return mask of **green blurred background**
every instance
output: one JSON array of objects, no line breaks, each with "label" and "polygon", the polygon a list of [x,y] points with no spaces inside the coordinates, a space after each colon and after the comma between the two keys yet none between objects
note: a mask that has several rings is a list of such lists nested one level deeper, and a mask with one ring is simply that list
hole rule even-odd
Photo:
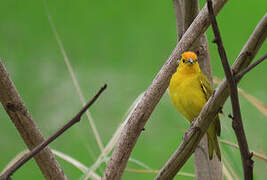
[{"label": "green blurred background", "polygon": [[[137,97],[141,93],[148,87],[176,44],[176,27],[172,1],[156,0],[138,1],[110,0],[94,1],[48,0],[48,8],[54,20],[55,25],[66,51],[86,99],[91,98],[104,83],[108,83],[108,88],[90,110],[100,134],[103,144],[107,143],[118,126],[124,120],[126,111]],[[45,137],[48,137],[79,111],[81,104],[48,21],[43,0],[7,1],[2,0],[0,4],[0,55],[25,103]],[[167,93],[163,97],[150,118],[130,157],[139,160],[155,170],[159,170],[181,142],[183,133],[182,129],[186,129],[190,126],[173,107]],[[266,0],[250,1],[242,1],[229,1],[218,16],[218,20],[229,60],[233,62],[256,25],[267,10]],[[67,154],[80,161],[89,167],[96,159],[100,152],[86,116],[81,122],[70,129],[49,146]],[[262,153],[267,151],[267,118],[262,114],[242,96],[240,96],[241,106],[245,129],[250,148]],[[0,111],[0,169],[2,170],[9,161],[26,147],[12,123],[1,106]],[[262,81],[267,75],[267,64],[263,63],[242,80],[239,86],[267,105],[267,84]],[[242,179],[242,167],[238,150],[222,144],[223,155],[240,179]],[[13,175],[13,179],[44,179],[33,159],[21,168]],[[213,75],[223,78],[224,75],[215,45],[210,42],[214,38],[210,28],[207,33],[209,38]],[[230,119],[221,115],[222,127],[222,138],[236,143]],[[66,175],[71,179],[79,179],[83,174],[73,166],[63,160],[58,159]],[[254,158],[255,162],[254,168],[255,179],[265,179],[267,175],[267,164]],[[152,179],[156,174],[145,174],[125,172],[122,179],[130,180],[143,179]],[[192,157],[182,169],[183,172],[194,173]],[[226,115],[231,112],[229,99],[223,108]],[[267,42],[265,43],[258,54],[258,58],[266,53]],[[127,168],[144,169],[130,161]],[[96,171],[101,176],[104,170],[104,165]],[[193,179],[192,177],[176,176],[176,179]],[[204,0],[199,3],[204,4]]]}]

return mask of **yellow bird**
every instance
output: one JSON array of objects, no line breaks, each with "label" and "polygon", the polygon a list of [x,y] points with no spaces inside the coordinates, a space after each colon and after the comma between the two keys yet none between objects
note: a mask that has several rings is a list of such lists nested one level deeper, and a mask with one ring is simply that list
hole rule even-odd
[{"label": "yellow bird", "polygon": [[[169,89],[170,95],[172,102],[176,108],[190,123],[196,118],[197,118],[203,107],[211,95],[213,90],[207,78],[200,69],[197,59],[197,55],[193,52],[184,52],[180,60],[178,60],[179,65],[176,72],[172,76],[170,82]],[[220,121],[218,115],[217,115],[215,120],[210,125],[207,132],[208,146],[209,159],[211,160],[213,156],[214,150],[219,160],[221,160],[221,154],[219,146],[217,139],[217,136],[220,136],[221,127],[220,126]]]}]

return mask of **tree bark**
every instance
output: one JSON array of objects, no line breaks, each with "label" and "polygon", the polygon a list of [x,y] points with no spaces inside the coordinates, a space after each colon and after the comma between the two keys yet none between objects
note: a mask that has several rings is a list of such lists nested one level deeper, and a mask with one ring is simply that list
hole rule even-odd
[{"label": "tree bark", "polygon": [[[33,120],[30,114],[22,100],[20,96],[8,74],[1,60],[0,61],[0,100],[7,113],[19,132],[25,143],[30,150],[31,150],[45,140],[41,133],[39,129]],[[50,149],[47,147],[34,157],[34,158],[41,171],[47,180],[65,180],[67,179],[62,170],[60,166]]]}]

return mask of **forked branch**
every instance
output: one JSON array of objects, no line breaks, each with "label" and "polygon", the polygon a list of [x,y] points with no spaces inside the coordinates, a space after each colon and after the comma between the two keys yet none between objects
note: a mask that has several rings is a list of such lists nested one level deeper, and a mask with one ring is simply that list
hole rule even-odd
[{"label": "forked branch", "polygon": [[62,134],[68,129],[76,123],[80,121],[81,117],[87,110],[97,99],[104,90],[106,89],[107,85],[105,84],[98,92],[73,118],[57,131],[57,132],[37,146],[31,151],[20,159],[9,168],[2,174],[0,176],[0,180],[5,180],[9,178],[14,172],[29,160],[37,154],[49,144]]}]

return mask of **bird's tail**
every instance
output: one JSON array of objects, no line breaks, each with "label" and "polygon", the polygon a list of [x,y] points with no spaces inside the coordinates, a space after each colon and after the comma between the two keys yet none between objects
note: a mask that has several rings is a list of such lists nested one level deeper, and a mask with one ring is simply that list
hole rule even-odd
[{"label": "bird's tail", "polygon": [[216,154],[219,160],[221,161],[221,155],[220,148],[218,142],[217,136],[218,134],[216,132],[216,128],[214,124],[215,123],[212,123],[209,128],[207,132],[208,148],[209,159],[211,160],[213,157],[213,152],[215,151]]}]

